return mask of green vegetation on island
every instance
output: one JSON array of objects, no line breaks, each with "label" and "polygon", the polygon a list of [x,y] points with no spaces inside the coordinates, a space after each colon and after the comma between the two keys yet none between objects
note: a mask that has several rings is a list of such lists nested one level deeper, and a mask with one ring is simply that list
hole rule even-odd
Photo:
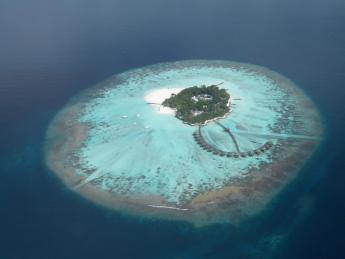
[{"label": "green vegetation on island", "polygon": [[224,116],[230,109],[229,104],[229,100],[230,96],[225,89],[219,89],[219,85],[215,85],[207,86],[203,85],[199,87],[197,86],[190,87],[183,90],[177,94],[172,94],[172,96],[164,101],[161,105],[172,108],[176,110],[176,117],[180,119],[184,122],[190,124],[204,124],[207,120],[211,120],[215,118]]}]

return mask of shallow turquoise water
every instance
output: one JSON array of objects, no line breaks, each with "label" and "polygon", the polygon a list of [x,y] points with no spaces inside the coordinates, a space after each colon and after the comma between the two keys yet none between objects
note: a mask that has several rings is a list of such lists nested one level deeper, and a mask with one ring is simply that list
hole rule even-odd
[{"label": "shallow turquoise water", "polygon": [[[297,116],[305,116],[303,129],[298,132],[294,128],[297,118],[292,115],[284,119],[286,123],[278,129],[274,126],[280,123],[285,109],[290,105],[295,106],[306,100],[302,93],[288,80],[271,71],[256,66],[226,62],[199,61],[199,62],[182,62],[162,64],[126,72],[107,82],[106,87],[94,89],[98,96],[87,101],[85,107],[80,113],[79,122],[89,126],[88,136],[78,154],[81,159],[82,168],[76,172],[86,178],[77,188],[90,182],[102,189],[117,194],[130,196],[141,195],[158,195],[173,203],[179,204],[202,192],[220,189],[233,180],[243,177],[252,169],[266,163],[274,163],[269,152],[256,156],[239,159],[232,159],[216,156],[201,149],[193,139],[192,134],[198,128],[184,124],[174,116],[160,114],[145,102],[144,96],[158,88],[189,87],[203,84],[207,85],[225,82],[220,86],[230,93],[232,101],[232,112],[220,122],[233,131],[241,151],[248,151],[258,148],[269,140],[274,143],[281,138],[289,138],[292,133],[301,138],[314,138],[315,118],[314,110],[307,111]],[[234,145],[229,138],[217,124],[211,122],[201,129],[209,143],[225,151],[235,151]],[[91,175],[86,174],[85,169],[94,170]]]}]

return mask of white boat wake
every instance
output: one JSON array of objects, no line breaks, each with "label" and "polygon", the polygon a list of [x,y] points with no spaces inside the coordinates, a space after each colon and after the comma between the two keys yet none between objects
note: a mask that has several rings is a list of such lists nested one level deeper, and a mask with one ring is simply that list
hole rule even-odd
[{"label": "white boat wake", "polygon": [[176,210],[186,211],[190,209],[182,208],[168,206],[152,205],[147,205],[147,206],[155,208],[169,209]]}]

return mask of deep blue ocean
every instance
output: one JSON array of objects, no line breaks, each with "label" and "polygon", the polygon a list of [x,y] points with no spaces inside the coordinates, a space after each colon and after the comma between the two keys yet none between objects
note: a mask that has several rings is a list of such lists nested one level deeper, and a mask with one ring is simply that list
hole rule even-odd
[{"label": "deep blue ocean", "polygon": [[[217,1],[195,0],[156,0],[102,0],[96,1],[0,0],[0,259],[155,258],[217,258],[345,258],[345,35],[345,0],[221,0]],[[122,215],[95,205],[70,191],[52,174],[46,169],[42,160],[42,147],[47,126],[55,114],[74,95],[116,73],[150,64],[187,59],[219,59],[250,63],[268,67],[290,78],[310,96],[323,114],[326,134],[322,146],[306,166],[301,175],[279,195],[264,212],[239,226],[217,225],[196,229],[187,223],[150,220]]]}]

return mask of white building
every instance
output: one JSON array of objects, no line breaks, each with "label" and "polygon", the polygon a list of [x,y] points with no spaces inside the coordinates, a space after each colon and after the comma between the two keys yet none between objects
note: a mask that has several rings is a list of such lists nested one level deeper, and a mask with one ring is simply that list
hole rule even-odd
[{"label": "white building", "polygon": [[208,94],[200,94],[196,96],[194,96],[190,99],[192,99],[192,101],[197,102],[202,100],[203,101],[209,101],[213,100],[213,96]]},{"label": "white building", "polygon": [[199,115],[203,113],[203,111],[195,110],[193,110],[191,111],[193,116],[195,116]]}]

